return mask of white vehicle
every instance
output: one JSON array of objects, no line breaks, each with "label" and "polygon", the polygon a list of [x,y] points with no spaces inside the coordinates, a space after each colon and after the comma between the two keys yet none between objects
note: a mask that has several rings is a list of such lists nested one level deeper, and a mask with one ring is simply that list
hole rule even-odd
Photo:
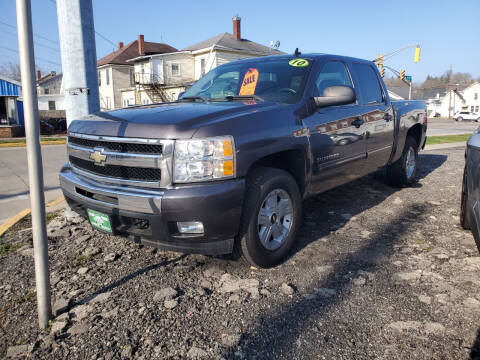
[{"label": "white vehicle", "polygon": [[468,111],[457,111],[454,115],[454,117],[455,121],[472,120],[479,122],[480,122],[480,114]]}]

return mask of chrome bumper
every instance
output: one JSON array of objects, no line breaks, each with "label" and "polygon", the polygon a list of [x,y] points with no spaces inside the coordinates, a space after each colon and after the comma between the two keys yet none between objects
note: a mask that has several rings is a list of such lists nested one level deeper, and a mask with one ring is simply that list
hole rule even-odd
[{"label": "chrome bumper", "polygon": [[89,204],[103,206],[120,209],[128,211],[150,214],[160,214],[161,205],[161,201],[164,194],[162,190],[139,189],[125,188],[125,187],[96,182],[92,182],[89,178],[80,175],[74,172],[70,165],[67,164],[61,169],[59,177],[60,181],[60,185],[65,195]]}]

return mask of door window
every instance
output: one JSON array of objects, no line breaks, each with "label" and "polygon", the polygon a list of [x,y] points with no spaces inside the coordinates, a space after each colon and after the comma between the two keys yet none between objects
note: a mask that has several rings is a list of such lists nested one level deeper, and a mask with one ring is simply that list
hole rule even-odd
[{"label": "door window", "polygon": [[323,65],[322,69],[317,79],[316,84],[316,89],[318,93],[316,96],[322,96],[325,88],[332,86],[344,85],[348,86],[352,86],[351,80],[348,72],[346,68],[345,64],[339,61],[330,61]]},{"label": "door window", "polygon": [[381,103],[384,101],[383,97],[383,93],[376,73],[374,69],[370,65],[361,63],[354,63],[353,65],[354,69],[359,81],[359,85],[363,98],[364,104],[370,104]]}]

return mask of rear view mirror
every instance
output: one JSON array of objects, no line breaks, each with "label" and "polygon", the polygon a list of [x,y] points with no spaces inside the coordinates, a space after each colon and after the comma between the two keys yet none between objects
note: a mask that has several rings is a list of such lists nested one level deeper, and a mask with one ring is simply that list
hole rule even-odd
[{"label": "rear view mirror", "polygon": [[321,97],[314,97],[314,100],[317,107],[323,107],[337,105],[344,105],[354,103],[356,100],[356,95],[354,90],[349,86],[345,86],[332,86],[325,88]]}]

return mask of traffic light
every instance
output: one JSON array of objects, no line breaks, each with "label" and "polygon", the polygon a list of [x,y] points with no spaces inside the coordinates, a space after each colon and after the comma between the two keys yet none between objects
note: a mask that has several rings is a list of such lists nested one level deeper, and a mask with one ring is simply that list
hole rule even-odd
[{"label": "traffic light", "polygon": [[381,68],[383,67],[383,56],[381,53],[378,57],[377,62],[378,67]]},{"label": "traffic light", "polygon": [[380,73],[381,73],[381,77],[383,78],[385,74],[385,70],[382,66]]},{"label": "traffic light", "polygon": [[420,61],[420,55],[421,49],[418,45],[415,50],[414,61],[416,63]]},{"label": "traffic light", "polygon": [[401,70],[400,75],[400,79],[403,80],[404,80],[405,76],[405,70]]}]

